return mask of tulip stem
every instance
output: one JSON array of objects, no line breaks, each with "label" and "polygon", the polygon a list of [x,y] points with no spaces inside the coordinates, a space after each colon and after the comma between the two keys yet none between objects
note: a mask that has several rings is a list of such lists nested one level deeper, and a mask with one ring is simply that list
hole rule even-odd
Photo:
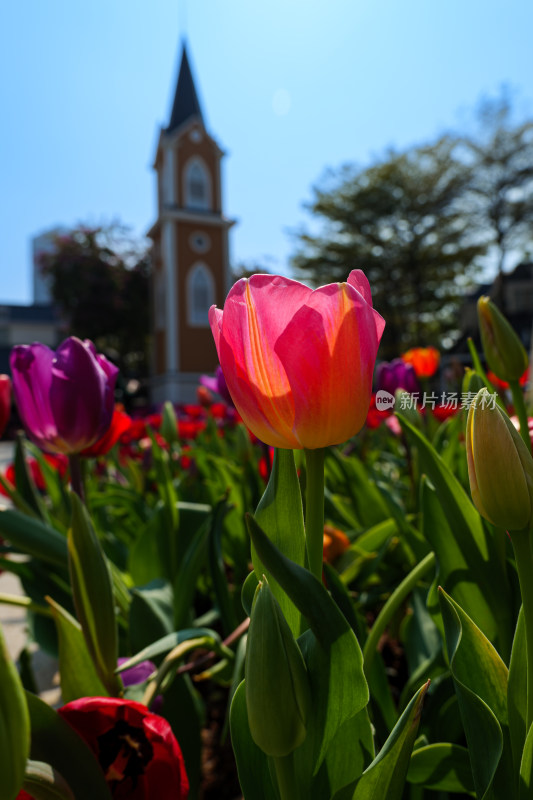
[{"label": "tulip stem", "polygon": [[281,800],[297,800],[299,794],[297,784],[295,780],[293,759],[288,756],[282,757],[273,757],[272,759],[274,764],[279,793]]},{"label": "tulip stem", "polygon": [[405,599],[413,590],[417,584],[435,564],[435,554],[431,551],[419,562],[396,588],[390,596],[381,610],[372,627],[363,649],[364,670],[368,680],[370,674],[370,668],[380,639],[391,619]]},{"label": "tulip stem", "polygon": [[523,606],[526,640],[527,664],[527,708],[526,731],[530,728],[533,718],[533,582],[531,578],[533,570],[533,555],[531,545],[531,531],[527,528],[522,530],[511,532],[511,539],[513,546],[518,574]]},{"label": "tulip stem", "polygon": [[323,547],[324,523],[324,464],[325,448],[309,450],[304,450],[306,461],[306,509],[305,522],[308,570],[322,582]]},{"label": "tulip stem", "polygon": [[528,417],[524,401],[523,393],[518,381],[514,380],[509,382],[510,387],[512,394],[514,408],[519,420],[520,430],[520,434],[530,454],[531,452],[531,440],[529,432]]},{"label": "tulip stem", "polygon": [[82,472],[80,454],[70,454],[69,459],[70,477],[72,489],[79,497],[83,504],[85,501],[85,497]]}]

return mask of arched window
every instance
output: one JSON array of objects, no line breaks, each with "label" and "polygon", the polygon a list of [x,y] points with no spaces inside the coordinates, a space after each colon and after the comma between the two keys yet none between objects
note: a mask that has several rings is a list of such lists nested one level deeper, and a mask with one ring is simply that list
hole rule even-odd
[{"label": "arched window", "polygon": [[198,158],[193,158],[187,163],[185,171],[185,206],[192,209],[207,210],[211,209],[211,189],[209,175],[203,161]]},{"label": "arched window", "polygon": [[187,278],[187,300],[188,320],[189,324],[195,327],[209,327],[208,315],[209,309],[215,302],[215,293],[213,277],[210,270],[202,263],[197,263],[191,269]]}]

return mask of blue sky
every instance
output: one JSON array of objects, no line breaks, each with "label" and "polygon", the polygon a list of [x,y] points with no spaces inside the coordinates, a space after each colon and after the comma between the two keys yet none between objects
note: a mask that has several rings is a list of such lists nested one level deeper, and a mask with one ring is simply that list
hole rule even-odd
[{"label": "blue sky", "polygon": [[398,149],[432,140],[445,129],[468,127],[480,95],[496,95],[505,82],[514,92],[517,118],[533,117],[533,3],[529,0],[336,0],[187,0],[95,0],[86,4],[55,0],[27,0],[3,4],[0,13],[0,111],[0,170],[2,193],[0,272],[0,302],[31,302],[30,237],[56,225],[99,224],[119,219],[141,236],[150,227],[155,215],[155,181],[151,167],[159,126],[167,123],[176,82],[181,35],[186,34],[192,66],[208,129],[227,152],[224,167],[225,213],[239,221],[231,233],[231,262],[261,265],[284,273],[296,245],[289,233],[309,219],[302,207],[326,168],[352,161],[365,167],[392,145]]}]

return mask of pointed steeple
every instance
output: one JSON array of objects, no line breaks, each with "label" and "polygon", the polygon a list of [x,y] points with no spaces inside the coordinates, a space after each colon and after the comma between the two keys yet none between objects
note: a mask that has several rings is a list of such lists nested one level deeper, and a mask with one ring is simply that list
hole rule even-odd
[{"label": "pointed steeple", "polygon": [[203,118],[193,79],[187,54],[186,44],[183,43],[182,55],[177,85],[169,124],[167,128],[167,132],[172,132],[180,126],[191,117],[198,117],[203,122]]}]

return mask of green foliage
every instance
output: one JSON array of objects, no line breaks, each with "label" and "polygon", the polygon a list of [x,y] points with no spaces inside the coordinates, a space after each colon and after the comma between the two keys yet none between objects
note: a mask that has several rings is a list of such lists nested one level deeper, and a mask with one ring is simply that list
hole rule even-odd
[{"label": "green foliage", "polygon": [[300,234],[301,248],[292,261],[297,274],[316,283],[345,280],[348,268],[363,267],[372,288],[373,304],[387,321],[380,349],[383,358],[396,356],[400,352],[421,343],[439,345],[442,334],[456,331],[456,314],[464,292],[465,277],[475,275],[476,261],[485,249],[472,237],[468,220],[460,203],[468,185],[469,171],[457,156],[457,141],[444,137],[433,145],[399,153],[391,153],[379,163],[363,171],[348,167],[334,174],[326,186],[314,189],[314,198],[308,209],[325,222],[323,232],[317,236],[306,233]]},{"label": "green foliage", "polygon": [[148,375],[147,346],[149,330],[148,273],[148,260],[145,247],[128,240],[124,228],[118,225],[103,228],[80,227],[63,236],[57,237],[54,250],[42,256],[41,267],[44,274],[51,276],[53,298],[68,322],[70,334],[93,341],[98,351],[110,354],[126,376],[142,377]]}]

